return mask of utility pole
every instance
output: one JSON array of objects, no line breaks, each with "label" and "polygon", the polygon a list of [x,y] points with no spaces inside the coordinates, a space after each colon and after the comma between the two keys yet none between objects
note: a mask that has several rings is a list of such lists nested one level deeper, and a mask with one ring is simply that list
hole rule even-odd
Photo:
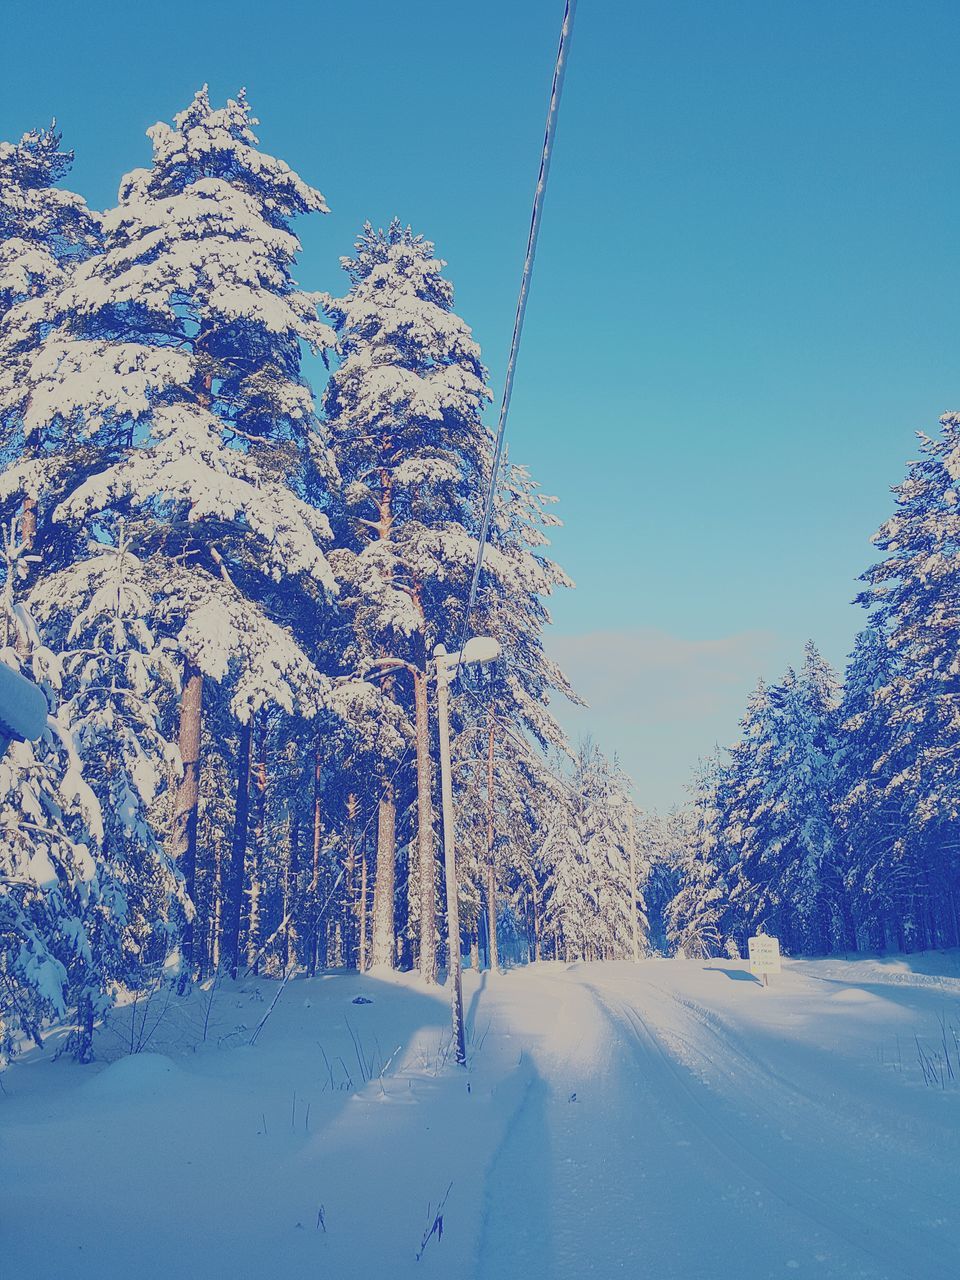
[{"label": "utility pole", "polygon": [[489,637],[472,637],[459,652],[448,654],[442,643],[435,648],[442,795],[445,881],[447,905],[447,933],[448,965],[451,981],[452,1027],[457,1063],[466,1066],[466,1059],[462,988],[458,887],[455,853],[455,826],[450,749],[449,687],[461,665],[494,661],[500,654],[500,644]]},{"label": "utility pole", "polygon": [[443,819],[444,866],[447,909],[447,935],[448,969],[452,987],[451,996],[452,1026],[457,1064],[465,1065],[466,1061],[461,968],[458,886],[455,856],[455,838],[450,747],[449,708],[449,686],[456,666],[450,662],[444,646],[438,645],[435,651],[437,662],[437,687]]}]

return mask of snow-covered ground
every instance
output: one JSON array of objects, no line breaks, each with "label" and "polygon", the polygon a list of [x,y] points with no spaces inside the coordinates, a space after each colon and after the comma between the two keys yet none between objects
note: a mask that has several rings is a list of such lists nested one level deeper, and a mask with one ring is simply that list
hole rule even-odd
[{"label": "snow-covered ground", "polygon": [[[277,986],[250,980],[137,1009],[134,1040],[147,1036],[144,1052],[120,1058],[132,1030],[130,1009],[99,1037],[100,1062],[86,1068],[31,1052],[0,1077],[0,1271],[6,1277],[205,1277],[271,1278],[459,1277],[492,1280],[600,1277],[754,1278],[788,1276],[945,1280],[960,1274],[960,1063],[953,1028],[960,1034],[960,957],[952,953],[882,960],[790,962],[765,990],[735,961],[537,965],[496,976],[465,975],[471,1062],[465,1073],[450,1061],[445,998],[411,979],[333,975],[290,983],[254,1047],[248,1043]],[[428,1236],[441,1201],[443,1230]],[[916,1037],[928,1059],[925,1083]]]}]

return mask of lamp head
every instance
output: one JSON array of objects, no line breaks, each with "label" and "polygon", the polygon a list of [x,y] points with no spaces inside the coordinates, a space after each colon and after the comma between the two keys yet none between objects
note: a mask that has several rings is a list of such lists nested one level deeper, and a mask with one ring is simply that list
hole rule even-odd
[{"label": "lamp head", "polygon": [[459,652],[448,654],[443,645],[436,645],[434,654],[440,664],[449,670],[462,665],[485,664],[495,661],[501,655],[501,646],[493,637],[475,636],[470,639]]}]

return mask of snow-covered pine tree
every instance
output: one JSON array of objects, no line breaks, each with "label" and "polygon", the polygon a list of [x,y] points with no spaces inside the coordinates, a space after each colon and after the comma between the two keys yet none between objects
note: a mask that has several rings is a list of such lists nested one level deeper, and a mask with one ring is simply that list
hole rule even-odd
[{"label": "snow-covered pine tree", "polygon": [[719,759],[712,757],[701,764],[694,780],[690,816],[678,854],[679,890],[666,906],[667,940],[676,950],[688,957],[709,957],[721,954],[723,922],[726,899],[726,890],[718,856],[717,825],[718,813],[717,802],[720,768]]},{"label": "snow-covered pine tree", "polygon": [[917,862],[918,849],[917,834],[910,821],[911,799],[904,788],[890,788],[890,783],[900,770],[894,747],[896,736],[891,725],[895,663],[884,632],[870,625],[858,635],[846,672],[839,718],[841,729],[838,757],[838,818],[846,841],[847,884],[858,949],[908,948],[922,878]]},{"label": "snow-covered pine tree", "polygon": [[[96,521],[99,538],[116,541],[117,520],[124,516],[138,556],[176,561],[178,578],[193,574],[192,598],[200,606],[184,624],[191,648],[210,654],[223,677],[254,646],[268,619],[281,625],[276,666],[311,667],[291,635],[296,617],[309,614],[335,586],[322,549],[330,528],[321,510],[324,456],[311,395],[300,369],[302,346],[320,349],[333,340],[332,331],[317,318],[316,298],[297,289],[290,274],[299,244],[287,225],[298,214],[326,209],[322,196],[281,162],[257,150],[245,96],[214,110],[204,88],[173,122],[152,127],[153,164],[124,178],[117,207],[103,217],[104,249],[78,267],[57,296],[48,331],[20,387],[28,432],[71,434],[98,445],[96,469],[61,478],[54,518],[65,531]],[[184,773],[174,810],[172,844],[190,891],[196,866],[203,681],[213,674],[184,649],[178,737]],[[225,656],[198,628],[221,617],[225,607],[238,648]],[[209,599],[214,580],[224,588],[206,615],[198,597]],[[232,697],[231,703],[241,721],[257,709]],[[64,538],[60,557],[76,558],[76,539]],[[301,689],[296,709],[310,710],[310,696]],[[188,925],[184,948],[189,968],[193,942]],[[269,680],[257,688],[267,699]]]},{"label": "snow-covered pine tree", "polygon": [[506,738],[507,745],[516,747],[514,765],[504,773],[509,787],[503,799],[505,832],[507,841],[504,878],[507,895],[516,916],[525,920],[529,960],[540,961],[543,953],[543,906],[545,886],[549,868],[544,857],[544,833],[548,830],[553,813],[566,805],[567,788],[555,765],[558,757],[545,758],[514,737]]},{"label": "snow-covered pine tree", "polygon": [[[631,915],[636,914],[640,951],[646,951],[649,929],[643,885],[649,870],[649,861],[643,848],[637,841],[637,834],[644,826],[643,816],[635,808],[631,819],[627,809],[634,806],[628,795],[629,783],[617,764],[611,764],[598,750],[587,796],[586,816],[589,834],[585,850],[590,871],[590,893],[597,903],[596,936],[591,952],[598,958],[623,958],[632,956],[633,924]],[[635,853],[637,885],[631,885],[629,844],[631,824],[637,847]]]},{"label": "snow-covered pine tree", "polygon": [[159,976],[177,940],[179,920],[187,907],[181,877],[162,846],[160,818],[168,785],[179,760],[174,745],[163,735],[160,704],[175,691],[179,674],[169,652],[160,645],[148,621],[155,612],[151,586],[121,527],[117,546],[104,545],[79,564],[49,576],[31,593],[30,606],[47,639],[57,647],[63,671],[60,716],[69,728],[88,781],[100,801],[103,830],[96,859],[99,896],[88,930],[99,972],[132,990],[144,989]]},{"label": "snow-covered pine tree", "polygon": [[746,954],[746,936],[765,926],[773,906],[766,882],[771,872],[765,861],[765,845],[755,822],[758,807],[762,803],[767,776],[773,771],[770,761],[776,742],[775,709],[769,687],[761,679],[751,693],[740,726],[740,736],[721,765],[716,782],[716,835],[721,862],[729,887],[728,912],[728,930],[740,953]]},{"label": "snow-covered pine tree", "polygon": [[565,792],[562,803],[553,806],[544,827],[540,858],[545,870],[543,885],[542,937],[549,945],[553,959],[572,961],[586,955],[588,940],[585,919],[588,907],[588,887],[583,855],[584,827],[580,798],[572,786]]},{"label": "snow-covered pine tree", "polygon": [[730,860],[731,901],[746,927],[763,927],[779,936],[787,950],[812,954],[850,945],[850,918],[844,880],[844,849],[835,818],[838,689],[836,678],[812,643],[808,643],[800,675],[789,670],[779,685],[757,690],[744,721],[744,737],[732,754],[732,768],[720,789],[727,794],[720,813],[718,833]]},{"label": "snow-covered pine tree", "polygon": [[540,946],[540,908],[543,886],[540,852],[551,806],[567,804],[568,786],[535,742],[517,732],[511,721],[493,713],[494,703],[485,704],[487,692],[464,683],[463,691],[452,700],[454,709],[453,765],[457,784],[457,854],[462,926],[470,949],[472,964],[479,968],[481,944],[488,964],[496,965],[498,946],[497,924],[505,904],[515,921],[521,921],[532,958]]},{"label": "snow-covered pine tree", "polygon": [[[435,643],[457,637],[476,544],[479,506],[489,468],[491,438],[480,417],[489,396],[479,350],[467,326],[453,311],[453,291],[432,244],[395,221],[385,232],[366,224],[351,257],[342,260],[351,285],[345,297],[325,299],[337,332],[339,364],[329,382],[324,400],[332,450],[343,482],[344,503],[335,516],[338,551],[335,563],[354,622],[350,659],[360,668],[382,671],[385,691],[414,710],[417,774],[417,862],[421,894],[419,954],[420,971],[431,981],[435,973],[436,855],[427,713],[426,663]],[[373,963],[392,966],[395,962],[394,867],[396,855],[396,799],[389,765],[382,767]]]},{"label": "snow-covered pine tree", "polygon": [[863,576],[872,586],[860,599],[874,610],[874,623],[887,637],[893,664],[887,693],[889,776],[883,788],[884,800],[900,809],[904,822],[894,855],[901,884],[902,929],[908,947],[955,945],[960,939],[960,841],[960,719],[956,713],[960,686],[960,436],[960,412],[942,415],[939,436],[920,435],[919,458],[909,465],[905,481],[895,488],[896,511],[873,539],[884,557]]},{"label": "snow-covered pine tree", "polygon": [[531,776],[530,749],[570,755],[569,746],[550,709],[551,697],[558,694],[575,703],[581,702],[560,669],[544,652],[543,635],[550,618],[546,602],[558,587],[572,588],[573,583],[542,551],[548,543],[547,531],[560,523],[549,509],[554,499],[540,493],[528,470],[505,459],[501,469],[481,587],[471,619],[471,631],[496,638],[501,645],[501,660],[476,675],[466,668],[454,693],[453,714],[458,725],[457,750],[461,756],[473,751],[484,767],[486,849],[482,859],[488,936],[496,953],[497,885],[509,883],[510,869],[496,849],[509,850],[505,829],[513,791]]},{"label": "snow-covered pine tree", "polygon": [[[544,888],[544,933],[553,942],[554,954],[567,960],[623,957],[631,955],[632,935],[628,851],[627,782],[618,767],[611,764],[593,744],[583,744],[574,763],[566,805],[559,807],[548,825],[541,857],[549,866]],[[648,925],[641,890],[636,903],[642,943],[645,947]]]},{"label": "snow-covered pine tree", "polygon": [[64,288],[74,268],[97,249],[100,238],[99,216],[90,211],[81,197],[55,185],[68,173],[74,155],[61,149],[61,137],[54,124],[48,129],[30,131],[16,143],[0,143],[0,473],[0,522],[18,516],[23,537],[31,547],[36,540],[39,497],[48,491],[47,515],[58,492],[57,477],[61,455],[70,455],[73,468],[84,466],[78,442],[54,430],[39,432],[26,421],[27,400],[22,391],[45,334],[56,319],[56,294]]},{"label": "snow-covered pine tree", "polygon": [[100,969],[91,938],[94,916],[110,900],[102,898],[95,859],[104,833],[101,809],[83,774],[83,764],[69,727],[57,706],[61,667],[58,657],[42,643],[34,619],[18,595],[28,571],[29,541],[25,541],[19,521],[11,521],[3,532],[3,593],[0,599],[0,660],[29,676],[41,686],[51,707],[47,729],[39,743],[13,742],[0,762],[0,1058],[11,1052],[19,1032],[41,1044],[45,1018],[66,1017],[71,1006],[78,1012],[73,1052],[81,1062],[91,1057],[94,1020],[109,1005],[108,976]]}]

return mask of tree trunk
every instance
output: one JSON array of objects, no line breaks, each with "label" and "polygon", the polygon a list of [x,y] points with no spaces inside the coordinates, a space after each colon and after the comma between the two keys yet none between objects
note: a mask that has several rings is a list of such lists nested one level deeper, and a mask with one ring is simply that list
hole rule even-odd
[{"label": "tree trunk", "polygon": [[291,836],[291,827],[287,822],[287,837],[284,842],[283,863],[280,873],[280,883],[283,895],[283,917],[285,923],[283,929],[283,973],[287,973],[293,962],[293,921],[291,917],[293,912],[293,844]]},{"label": "tree trunk", "polygon": [[[395,848],[396,806],[394,789],[391,781],[386,786],[378,804],[378,823],[372,930],[372,965],[395,968]],[[393,479],[385,460],[379,472],[381,490],[377,503],[379,519],[376,528],[377,539],[385,544],[391,542],[393,521],[392,502]],[[392,697],[394,681],[389,674],[382,679],[381,686],[385,696]],[[390,447],[389,437],[385,435],[382,444],[382,454],[385,459]],[[388,570],[388,584],[393,580]]]},{"label": "tree trunk", "polygon": [[[29,496],[24,499],[20,521],[20,538],[23,554],[34,552],[37,527],[36,500]],[[29,662],[31,655],[30,641],[26,632],[22,627],[17,627],[16,632],[15,650],[21,661],[25,664]],[[35,567],[22,560],[19,567],[28,571],[28,582],[30,577],[29,572]]]},{"label": "tree trunk", "polygon": [[[35,498],[27,497],[23,503],[19,532],[23,553],[33,552],[36,538],[37,523]],[[30,643],[26,630],[17,625],[14,645],[17,655],[25,665],[29,662],[31,655]],[[31,570],[33,566],[21,560],[21,569]]]},{"label": "tree trunk", "polygon": [[[222,839],[211,842],[214,850],[211,888],[210,911],[211,916],[207,942],[205,949],[204,960],[214,972],[219,968],[221,957],[221,941],[222,925],[224,864]],[[207,964],[202,963],[202,971],[206,972]]]},{"label": "tree trunk", "polygon": [[418,837],[420,896],[419,967],[421,975],[428,983],[435,983],[437,975],[436,939],[436,872],[437,866],[434,841],[434,822],[426,674],[416,671],[414,678],[417,782]]},{"label": "tree trunk", "polygon": [[291,818],[289,829],[289,851],[287,861],[285,884],[284,913],[287,920],[285,932],[285,972],[289,972],[298,962],[298,942],[299,936],[297,914],[300,866],[300,827],[298,818]]},{"label": "tree trunk", "polygon": [[380,800],[378,808],[378,828],[373,913],[372,965],[395,968],[395,926],[394,922],[396,801],[393,783],[388,783]]},{"label": "tree trunk", "polygon": [[366,837],[364,835],[361,846],[361,876],[360,895],[358,905],[359,921],[358,964],[359,972],[365,973],[368,966],[368,923],[367,910],[368,888],[368,865]]},{"label": "tree trunk", "polygon": [[489,966],[492,971],[496,971],[499,967],[497,939],[497,915],[496,878],[494,856],[495,829],[494,824],[494,774],[495,722],[492,709],[488,714],[487,802],[487,894]]},{"label": "tree trunk", "polygon": [[[184,878],[187,895],[193,904],[196,890],[197,845],[203,675],[188,659],[185,664],[179,712],[179,748],[183,770],[175,801],[172,834],[172,853]],[[182,994],[193,975],[194,963],[194,944],[197,926],[195,919],[190,917],[185,924],[182,941],[182,967],[179,987]]]},{"label": "tree trunk", "polygon": [[534,951],[534,962],[540,962],[542,955],[538,893],[536,883],[531,880],[530,889],[530,896],[532,916]]},{"label": "tree trunk", "polygon": [[249,783],[251,756],[252,724],[248,721],[240,726],[235,797],[234,831],[232,840],[229,878],[227,882],[223,911],[224,923],[221,949],[224,962],[232,978],[237,979],[240,961],[240,942],[243,907],[244,877],[249,825]]},{"label": "tree trunk", "polygon": [[357,807],[356,796],[352,793],[347,796],[346,806],[347,820],[345,835],[346,850],[344,861],[344,883],[342,916],[343,924],[343,944],[344,966],[349,967],[356,967],[357,959],[357,887],[356,883],[357,865],[355,838],[355,822]]},{"label": "tree trunk", "polygon": [[87,1064],[93,1061],[94,1010],[92,1000],[89,994],[84,994],[80,999],[77,1010],[77,1024],[73,1056],[76,1061],[82,1064]]},{"label": "tree trunk", "polygon": [[267,780],[267,740],[268,728],[266,711],[261,711],[258,716],[256,761],[253,771],[255,789],[254,808],[254,837],[250,848],[246,950],[248,967],[259,972],[260,900],[262,887],[261,878],[266,837],[265,823]]},{"label": "tree trunk", "polygon": [[322,765],[319,736],[314,745],[311,864],[311,879],[309,887],[310,915],[309,963],[308,969],[311,976],[315,975],[319,966],[321,921],[319,915],[320,869],[322,841]]}]

